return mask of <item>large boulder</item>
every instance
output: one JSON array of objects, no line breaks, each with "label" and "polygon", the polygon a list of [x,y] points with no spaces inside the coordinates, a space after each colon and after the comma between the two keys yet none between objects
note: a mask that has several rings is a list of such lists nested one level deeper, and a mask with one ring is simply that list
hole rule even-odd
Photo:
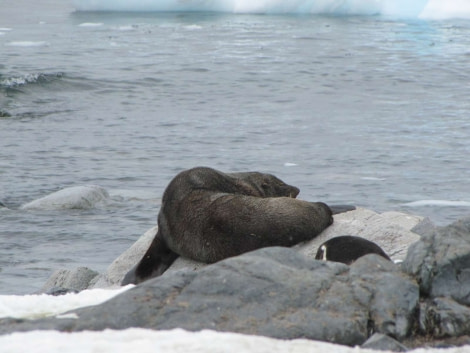
[{"label": "large boulder", "polygon": [[125,274],[140,261],[140,260],[149,247],[159,227],[155,226],[146,231],[134,244],[111,263],[105,273],[101,274],[95,281],[90,283],[89,287],[100,288],[112,287],[120,285]]},{"label": "large boulder", "polygon": [[414,315],[419,299],[418,285],[399,270],[399,266],[376,255],[367,255],[350,266],[338,263],[313,260],[289,248],[272,247],[262,249],[224,260],[196,271],[183,270],[152,279],[123,293],[100,305],[75,310],[65,316],[77,318],[45,319],[34,321],[10,320],[0,323],[0,333],[37,329],[54,329],[64,331],[101,330],[108,328],[121,329],[132,327],[159,329],[181,328],[192,331],[207,329],[244,333],[286,339],[302,337],[317,340],[334,342],[352,346],[364,343],[371,333],[378,332],[401,339],[410,334]]},{"label": "large boulder", "polygon": [[99,273],[86,267],[79,267],[73,270],[62,269],[55,271],[39,291],[37,293],[45,293],[57,295],[58,294],[62,294],[68,292],[78,292],[88,288],[90,284],[99,274]]},{"label": "large boulder", "polygon": [[420,239],[419,235],[412,230],[424,221],[423,217],[394,211],[381,213],[377,213],[371,210],[362,208],[357,208],[356,210],[338,214],[334,216],[334,223],[318,236],[310,241],[296,246],[300,252],[310,257],[314,258],[319,246],[324,242],[334,237],[342,235],[353,235],[362,237],[377,244],[389,255],[392,260],[398,261],[404,259],[410,245]]},{"label": "large boulder", "polygon": [[419,332],[434,338],[457,337],[470,334],[470,217],[467,217],[445,227],[437,228],[423,235],[421,239],[410,247],[406,258],[402,265],[404,271],[415,278],[420,287],[422,299],[420,309]]},{"label": "large boulder", "polygon": [[[418,216],[396,212],[386,212],[380,214],[364,208],[357,208],[356,210],[334,215],[334,223],[330,226],[317,237],[308,242],[297,245],[293,248],[309,257],[314,258],[318,248],[323,242],[333,237],[341,235],[358,235],[376,243],[384,249],[393,260],[401,260],[405,257],[408,246],[420,239],[419,235],[411,230],[424,224],[428,230],[433,227],[432,223]],[[104,288],[120,284],[124,276],[134,265],[138,263],[148,248],[158,228],[153,227],[143,235],[127,250],[117,258],[113,262],[104,273],[90,281],[87,288]],[[184,268],[195,270],[203,268],[206,264],[179,257],[166,272],[172,273]],[[42,291],[47,292],[49,288],[64,286],[60,283],[55,283],[52,277]],[[69,275],[74,275],[69,270]]]},{"label": "large boulder", "polygon": [[427,234],[424,234],[420,240],[412,245],[409,250],[405,260],[402,265],[404,271],[416,278],[423,295],[431,297],[448,297],[463,305],[470,306],[470,216],[460,220],[445,227],[439,228]]}]

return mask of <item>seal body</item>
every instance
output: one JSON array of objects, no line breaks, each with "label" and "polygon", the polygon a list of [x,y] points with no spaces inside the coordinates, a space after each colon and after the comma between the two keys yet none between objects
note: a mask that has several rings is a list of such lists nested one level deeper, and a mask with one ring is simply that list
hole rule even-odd
[{"label": "seal body", "polygon": [[344,263],[349,265],[362,256],[369,254],[376,254],[390,260],[389,256],[375,243],[364,238],[356,236],[345,235],[332,238],[320,245],[316,254],[315,259],[339,262]]},{"label": "seal body", "polygon": [[326,204],[320,202],[314,203],[295,199],[299,192],[298,188],[288,185],[273,175],[255,172],[239,173],[224,173],[207,167],[197,167],[180,173],[170,182],[163,195],[161,208],[158,217],[158,231],[149,249],[140,262],[124,278],[123,284],[138,283],[163,273],[179,255],[190,259],[206,263],[212,263],[222,259],[267,246],[291,246],[315,237],[333,222],[332,212]]}]

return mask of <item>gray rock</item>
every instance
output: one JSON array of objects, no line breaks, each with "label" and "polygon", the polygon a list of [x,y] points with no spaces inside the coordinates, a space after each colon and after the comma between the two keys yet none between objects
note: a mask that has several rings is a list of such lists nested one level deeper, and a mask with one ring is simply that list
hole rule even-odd
[{"label": "gray rock", "polygon": [[422,221],[412,228],[411,231],[419,235],[424,235],[429,234],[433,232],[439,228],[430,220],[431,219],[427,217],[423,219],[422,220]]},{"label": "gray rock", "polygon": [[387,212],[379,214],[371,210],[361,208],[357,208],[356,210],[339,214],[334,216],[334,223],[325,230],[318,236],[310,241],[296,246],[300,252],[310,257],[314,258],[319,246],[327,240],[340,235],[353,235],[362,237],[377,244],[395,261],[404,259],[409,246],[420,239],[419,235],[410,230],[422,222],[423,218],[418,216],[397,212]]},{"label": "gray rock", "polygon": [[373,295],[368,303],[369,311],[369,317],[372,321],[370,327],[373,332],[377,332],[392,336],[402,340],[410,333],[414,319],[414,313],[417,307],[419,300],[419,290],[417,284],[401,273],[398,266],[375,254],[364,256],[351,265],[350,275],[353,279],[351,284],[353,289],[359,293],[365,289]]},{"label": "gray rock", "polygon": [[91,270],[94,275],[85,275],[82,268],[71,270],[64,269],[55,271],[40,290],[39,293],[54,293],[56,288],[76,289],[77,285],[70,287],[70,283],[79,283],[80,290],[92,288],[106,288],[119,286],[124,276],[141,258],[150,245],[157,231],[157,227],[153,227],[143,235],[127,250],[114,260],[103,275]]},{"label": "gray rock", "polygon": [[156,226],[146,231],[144,235],[139,238],[132,246],[113,261],[104,274],[102,274],[94,284],[90,284],[90,287],[97,288],[104,288],[112,286],[120,285],[124,276],[134,265],[138,263],[149,247],[157,231],[158,227]]},{"label": "gray rock", "polygon": [[182,270],[149,280],[123,293],[100,305],[74,310],[79,319],[43,319],[35,321],[17,321],[0,324],[0,333],[37,329],[55,329],[64,331],[101,330],[106,328],[121,329],[136,327],[159,329],[181,328],[192,331],[206,329],[244,333],[286,339],[301,337],[350,345],[362,344],[371,332],[379,332],[401,338],[410,334],[412,318],[418,304],[418,286],[398,270],[396,265],[376,255],[365,256],[349,267],[343,264],[310,259],[290,248],[265,248],[208,266],[198,271]]},{"label": "gray rock", "polygon": [[80,267],[73,270],[66,270],[64,269],[55,271],[44,285],[37,293],[46,293],[56,295],[55,293],[64,292],[75,292],[87,289],[91,281],[96,278],[99,274],[97,272],[85,267]]},{"label": "gray rock", "polygon": [[361,345],[361,348],[365,348],[370,349],[386,351],[401,352],[405,352],[409,350],[408,348],[399,342],[392,338],[388,336],[383,334],[376,333],[370,337],[365,343]]},{"label": "gray rock", "polygon": [[421,331],[425,334],[433,337],[434,338],[457,337],[470,334],[470,308],[459,304],[448,298],[436,298],[423,302],[420,306],[420,318],[419,322]]},{"label": "gray rock", "polygon": [[402,265],[404,271],[416,278],[423,295],[433,298],[438,297],[448,297],[463,305],[470,305],[470,216],[445,227],[438,228],[433,232],[423,235],[422,239],[411,246],[409,250],[406,258]]}]

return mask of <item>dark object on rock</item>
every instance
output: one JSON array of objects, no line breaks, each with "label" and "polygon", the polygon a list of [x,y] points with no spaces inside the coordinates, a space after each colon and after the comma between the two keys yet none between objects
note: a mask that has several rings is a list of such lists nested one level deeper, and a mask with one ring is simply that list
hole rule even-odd
[{"label": "dark object on rock", "polygon": [[380,333],[376,333],[370,337],[365,343],[361,345],[361,348],[364,348],[384,351],[405,352],[409,350],[408,348],[399,342],[389,336]]},{"label": "dark object on rock", "polygon": [[352,346],[362,344],[372,332],[378,332],[402,339],[410,333],[413,315],[418,304],[418,287],[392,263],[376,255],[366,255],[350,266],[339,263],[317,261],[302,255],[290,248],[272,247],[261,249],[212,264],[196,272],[188,270],[165,274],[145,282],[99,305],[72,311],[79,318],[75,319],[62,318],[58,319],[52,318],[30,321],[10,322],[4,325],[0,324],[0,333],[38,329],[52,329],[64,331],[119,329],[134,327],[151,328],[160,330],[178,328],[194,331],[206,329],[228,332],[234,332],[285,339],[304,338],[338,343]]},{"label": "dark object on rock", "polygon": [[61,287],[54,287],[50,289],[44,294],[56,296],[64,295],[70,293],[78,293],[78,291],[74,289],[67,288]]},{"label": "dark object on rock", "polygon": [[356,210],[356,206],[348,205],[329,205],[330,208],[333,214],[334,215],[351,211]]},{"label": "dark object on rock", "polygon": [[315,259],[319,260],[332,261],[344,263],[349,265],[359,258],[368,254],[376,254],[386,259],[391,261],[387,254],[375,243],[364,238],[356,236],[339,236],[332,238],[320,245],[316,254]]},{"label": "dark object on rock", "polygon": [[158,217],[158,231],[150,247],[141,260],[125,277],[122,284],[139,283],[153,277],[161,275],[172,263],[179,256],[205,263],[211,263],[257,249],[270,246],[290,246],[314,238],[333,222],[331,210],[325,203],[313,203],[295,199],[299,192],[298,188],[288,185],[273,175],[254,172],[226,174],[210,168],[198,167],[180,173],[170,182],[163,195],[161,208]]},{"label": "dark object on rock", "polygon": [[12,117],[11,116],[11,114],[5,111],[1,111],[0,109],[0,118]]}]

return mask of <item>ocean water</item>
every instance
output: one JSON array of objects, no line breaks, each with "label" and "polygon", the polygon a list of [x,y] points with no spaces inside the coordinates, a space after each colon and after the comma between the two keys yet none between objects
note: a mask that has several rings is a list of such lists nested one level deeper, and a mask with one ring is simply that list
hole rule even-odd
[{"label": "ocean water", "polygon": [[[272,173],[301,190],[299,198],[336,204],[352,204],[380,211],[396,210],[422,215],[442,226],[470,213],[470,170],[468,162],[470,126],[470,3],[463,0],[382,1],[376,0],[197,0],[135,1],[49,0],[38,3],[25,0],[0,0],[0,202],[6,207],[0,207],[0,294],[27,294],[38,290],[55,269],[85,266],[101,272],[155,222],[162,193],[175,173],[201,164],[228,172],[257,170]],[[62,189],[92,184],[106,189],[110,198],[91,207],[25,210],[20,206]]]}]

